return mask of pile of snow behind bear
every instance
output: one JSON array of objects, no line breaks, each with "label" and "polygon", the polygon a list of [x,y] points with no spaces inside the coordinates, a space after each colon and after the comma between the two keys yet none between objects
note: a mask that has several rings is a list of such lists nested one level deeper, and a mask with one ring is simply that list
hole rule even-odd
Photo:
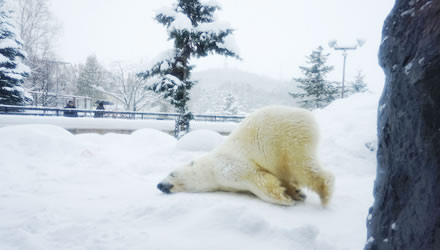
[{"label": "pile of snow behind bear", "polygon": [[[377,95],[366,93],[335,102],[325,109],[313,111],[321,127],[321,141],[320,156],[323,167],[333,172],[336,177],[335,196],[326,210],[320,206],[318,197],[310,193],[305,203],[291,207],[274,206],[247,194],[218,193],[164,195],[156,188],[156,184],[173,169],[202,155],[222,140],[220,135],[201,131],[188,134],[187,141],[178,142],[170,135],[151,129],[140,130],[130,135],[108,134],[103,136],[94,134],[72,135],[63,129],[47,125],[31,125],[0,128],[0,171],[0,249],[192,249],[361,249],[366,237],[365,220],[368,209],[372,202],[372,190],[375,171],[375,144]],[[211,144],[196,148],[208,140]]]},{"label": "pile of snow behind bear", "polygon": [[197,151],[201,151],[208,152],[214,149],[218,145],[224,141],[225,137],[215,132],[208,130],[196,130],[187,134],[180,138],[176,145],[178,150]]}]

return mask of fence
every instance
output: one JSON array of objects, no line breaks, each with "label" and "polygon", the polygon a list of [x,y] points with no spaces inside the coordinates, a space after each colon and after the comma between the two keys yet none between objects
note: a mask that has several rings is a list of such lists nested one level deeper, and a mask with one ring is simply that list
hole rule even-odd
[{"label": "fence", "polygon": [[[122,119],[143,120],[175,120],[181,115],[177,113],[144,112],[132,112],[128,111],[122,112],[100,110],[78,109],[70,109],[60,108],[42,107],[20,106],[0,105],[0,115],[15,115],[38,116],[47,116],[51,117],[58,116],[81,117],[91,118],[95,117],[104,118]],[[222,122],[240,122],[245,116],[225,115],[214,115],[194,114],[194,120],[197,121]]]}]

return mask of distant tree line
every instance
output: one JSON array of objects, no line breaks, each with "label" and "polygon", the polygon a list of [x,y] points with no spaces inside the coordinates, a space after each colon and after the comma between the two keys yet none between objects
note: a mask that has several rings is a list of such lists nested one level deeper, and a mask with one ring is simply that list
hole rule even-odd
[{"label": "distant tree line", "polygon": [[[239,58],[232,39],[233,29],[217,20],[216,12],[221,8],[216,1],[178,0],[170,6],[160,9],[155,17],[157,21],[166,27],[169,39],[173,42],[173,48],[159,56],[147,69],[119,64],[109,67],[104,67],[95,55],[91,55],[81,64],[73,64],[61,61],[55,52],[54,45],[60,29],[48,6],[49,0],[15,0],[12,5],[6,5],[4,0],[0,0],[0,104],[26,105],[32,103],[32,96],[27,92],[40,93],[39,104],[46,106],[64,105],[56,98],[58,94],[88,97],[93,104],[100,100],[113,100],[121,105],[122,110],[138,111],[146,107],[156,107],[161,111],[179,112],[182,116],[176,123],[176,136],[180,136],[188,130],[192,115],[189,109],[190,91],[196,82],[191,79],[191,74],[195,66],[190,63],[192,59],[215,54]],[[311,109],[324,107],[340,96],[340,83],[328,80],[327,76],[334,68],[327,64],[328,53],[320,46],[307,56],[305,65],[300,67],[302,76],[293,79],[297,89],[289,93],[301,107]],[[240,114],[247,104],[229,91],[218,93],[206,90],[199,99],[206,109],[213,112],[229,114]],[[354,81],[347,83],[347,95],[367,90],[363,74],[359,71]]]}]

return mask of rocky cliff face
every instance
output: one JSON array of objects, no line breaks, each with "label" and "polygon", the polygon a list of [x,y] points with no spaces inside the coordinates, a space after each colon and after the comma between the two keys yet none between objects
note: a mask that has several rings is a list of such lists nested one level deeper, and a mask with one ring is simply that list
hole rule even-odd
[{"label": "rocky cliff face", "polygon": [[440,249],[440,0],[397,0],[395,6],[385,22],[383,30],[383,40],[380,50],[380,62],[386,74],[386,83],[379,107],[378,135],[379,139],[377,177],[374,190],[375,202],[368,217],[368,240],[364,249]]}]

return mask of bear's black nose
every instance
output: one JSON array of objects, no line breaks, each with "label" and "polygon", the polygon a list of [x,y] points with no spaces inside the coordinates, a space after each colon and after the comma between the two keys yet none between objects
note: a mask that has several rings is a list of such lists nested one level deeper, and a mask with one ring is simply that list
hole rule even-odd
[{"label": "bear's black nose", "polygon": [[171,184],[163,183],[159,183],[157,186],[158,189],[167,194],[168,194],[172,193],[169,191],[172,189],[173,185]]}]

